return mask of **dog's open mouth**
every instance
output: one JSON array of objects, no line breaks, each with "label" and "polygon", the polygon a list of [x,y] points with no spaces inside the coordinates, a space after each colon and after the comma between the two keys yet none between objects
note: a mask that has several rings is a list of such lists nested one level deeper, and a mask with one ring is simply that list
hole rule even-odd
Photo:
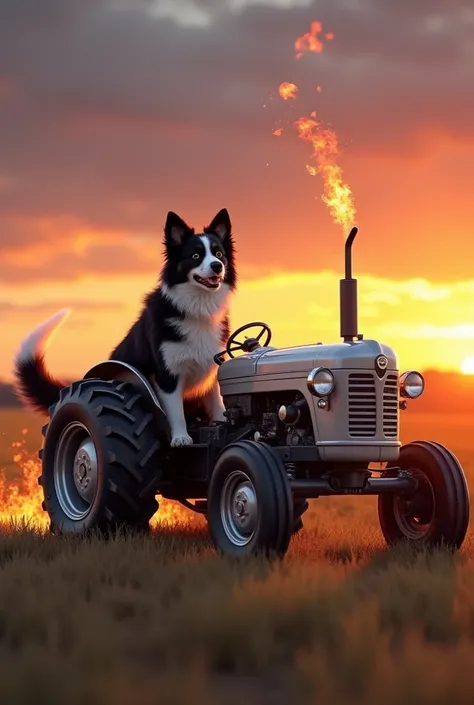
[{"label": "dog's open mouth", "polygon": [[221,277],[217,275],[211,277],[205,278],[201,277],[198,275],[194,275],[195,281],[209,289],[216,289],[220,287],[221,281]]}]

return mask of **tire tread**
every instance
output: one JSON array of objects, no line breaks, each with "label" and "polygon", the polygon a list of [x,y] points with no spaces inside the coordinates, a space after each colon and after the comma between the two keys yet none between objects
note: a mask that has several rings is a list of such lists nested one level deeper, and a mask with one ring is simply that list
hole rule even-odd
[{"label": "tire tread", "polygon": [[75,415],[74,408],[79,407],[92,425],[103,452],[105,482],[100,501],[100,507],[94,526],[100,533],[108,534],[120,526],[145,530],[159,506],[155,496],[162,470],[159,451],[161,447],[158,430],[153,422],[147,402],[131,382],[88,379],[76,382],[61,391],[61,399],[55,407],[49,422],[42,429],[45,439],[42,451],[42,472],[37,481],[43,489],[45,511],[49,514],[53,533],[89,532],[88,526],[75,528],[62,511],[55,496],[51,458],[55,448],[49,445],[50,434],[57,434],[61,423],[58,419],[67,418],[67,414]]},{"label": "tire tread", "polygon": [[[269,446],[255,441],[243,440],[232,443],[223,450],[218,458],[212,474],[208,494],[207,516],[212,539],[217,549],[237,555],[242,555],[248,552],[282,556],[287,551],[293,530],[293,502],[287,475],[283,462]],[[220,514],[220,490],[225,472],[221,469],[223,464],[225,469],[226,456],[233,456],[248,468],[252,468],[251,474],[259,478],[260,487],[265,488],[261,493],[265,498],[267,516],[265,526],[261,525],[258,536],[251,548],[246,547],[243,551],[233,546],[226,537],[222,537]]]},{"label": "tire tread", "polygon": [[[463,543],[469,525],[470,505],[468,485],[462,467],[454,453],[440,443],[435,441],[415,440],[401,447],[400,458],[407,453],[419,453],[422,464],[425,461],[426,467],[419,467],[428,477],[433,487],[433,480],[426,471],[431,461],[439,474],[437,484],[443,488],[443,494],[437,498],[438,506],[442,508],[442,514],[440,519],[439,508],[436,516],[439,526],[432,529],[431,533],[419,540],[407,539],[415,545],[422,546],[443,544],[459,549]],[[393,502],[391,497],[380,495],[378,499],[378,509],[380,525],[385,539],[389,545],[394,545],[405,538],[396,522],[393,512]],[[399,463],[395,461],[387,466],[384,476],[393,475]],[[435,475],[437,471],[431,470]]]}]

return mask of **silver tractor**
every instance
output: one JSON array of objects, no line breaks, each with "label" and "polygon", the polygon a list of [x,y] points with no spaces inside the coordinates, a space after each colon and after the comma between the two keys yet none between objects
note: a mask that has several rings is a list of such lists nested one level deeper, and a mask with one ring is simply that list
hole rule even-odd
[{"label": "silver tractor", "polygon": [[[420,547],[444,545],[458,550],[464,541],[469,521],[469,493],[464,473],[455,455],[438,442],[422,440],[402,445],[399,439],[399,418],[409,399],[417,399],[424,391],[424,377],[413,369],[399,374],[396,353],[389,347],[374,340],[364,340],[357,326],[357,280],[352,277],[352,245],[358,230],[354,226],[345,243],[345,278],[340,281],[340,318],[342,342],[276,349],[270,346],[272,330],[264,323],[250,323],[235,331],[228,340],[226,350],[216,356],[219,383],[226,409],[226,422],[216,424],[195,416],[186,419],[194,445],[171,449],[167,420],[151,385],[134,367],[115,361],[101,362],[86,373],[82,379],[63,389],[60,401],[50,409],[50,422],[43,428],[42,471],[39,481],[44,491],[43,509],[48,512],[53,532],[63,534],[96,531],[106,535],[120,527],[145,532],[159,507],[156,496],[173,499],[206,517],[212,542],[221,553],[237,556],[259,553],[283,556],[293,535],[303,527],[302,517],[311,498],[336,495],[378,495],[378,515],[383,536],[389,545],[405,542]],[[257,335],[242,339],[245,330],[259,328]],[[368,468],[380,463],[378,471]]]}]

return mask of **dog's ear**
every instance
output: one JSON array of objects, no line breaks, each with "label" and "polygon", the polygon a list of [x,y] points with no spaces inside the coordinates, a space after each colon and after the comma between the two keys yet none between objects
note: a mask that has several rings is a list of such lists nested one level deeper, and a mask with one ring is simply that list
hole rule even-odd
[{"label": "dog's ear", "polygon": [[182,244],[185,239],[194,233],[194,229],[189,227],[176,213],[170,211],[168,213],[165,225],[165,240],[167,244],[178,246]]},{"label": "dog's ear", "polygon": [[224,208],[219,211],[208,226],[204,230],[204,232],[215,234],[223,243],[231,236],[231,221],[227,209]]}]

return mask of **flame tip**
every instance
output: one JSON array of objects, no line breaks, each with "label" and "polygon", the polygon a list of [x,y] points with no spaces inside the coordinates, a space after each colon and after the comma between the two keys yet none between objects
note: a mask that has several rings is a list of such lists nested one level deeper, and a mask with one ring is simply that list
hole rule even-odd
[{"label": "flame tip", "polygon": [[[323,126],[320,120],[316,120],[316,111],[312,111],[310,116],[301,116],[292,123],[298,133],[298,137],[310,143],[312,147],[312,155],[315,165],[306,164],[306,170],[309,175],[314,176],[321,174],[324,185],[324,192],[321,198],[328,207],[335,223],[341,226],[345,233],[350,228],[358,230],[358,226],[352,224],[355,219],[355,206],[351,189],[348,184],[344,182],[342,168],[337,164],[336,160],[340,153],[337,134],[329,125]],[[307,52],[321,53],[323,49],[322,39],[329,40],[334,39],[334,33],[330,31],[319,37],[322,32],[322,23],[318,20],[312,20],[309,31],[296,38],[294,44],[296,59],[301,59]],[[284,82],[279,85],[279,96],[286,101],[291,98],[295,99],[298,88],[294,83]],[[272,132],[278,136],[282,133],[279,127]],[[321,85],[316,85],[316,92],[321,93]]]}]

